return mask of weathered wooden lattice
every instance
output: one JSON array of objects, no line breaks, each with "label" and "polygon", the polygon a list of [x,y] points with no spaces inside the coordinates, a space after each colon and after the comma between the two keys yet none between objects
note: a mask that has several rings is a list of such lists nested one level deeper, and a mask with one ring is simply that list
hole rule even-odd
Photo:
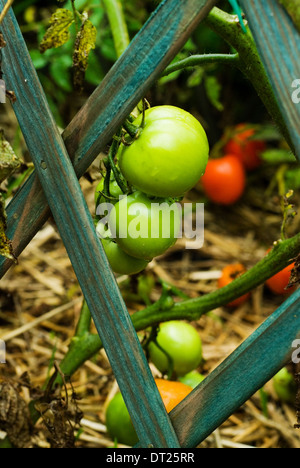
[{"label": "weathered wooden lattice", "polygon": [[[13,12],[9,12],[0,27],[8,43],[3,52],[2,68],[8,88],[14,90],[17,99],[13,106],[36,170],[14,197],[7,210],[8,224],[7,235],[12,241],[15,254],[20,254],[52,212],[115,375],[126,402],[142,447],[195,447],[290,360],[292,342],[300,335],[300,293],[299,289],[181,403],[168,416],[162,402],[130,318],[96,233],[78,181],[132,110],[180,49],[194,29],[206,16],[217,0],[163,0],[144,27],[61,136],[54,121]],[[300,107],[290,100],[291,82],[300,76],[300,38],[290,18],[275,0],[241,0],[263,62],[277,98],[294,146],[296,155],[300,159],[299,117]],[[1,277],[12,264],[11,260],[0,258]],[[1,10],[7,2],[0,0]]]}]

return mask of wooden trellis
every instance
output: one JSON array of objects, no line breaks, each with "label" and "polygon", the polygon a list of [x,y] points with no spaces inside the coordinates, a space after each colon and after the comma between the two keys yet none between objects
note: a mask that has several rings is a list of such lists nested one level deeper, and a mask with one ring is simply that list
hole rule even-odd
[{"label": "wooden trellis", "polygon": [[[14,251],[18,256],[52,213],[63,241],[129,411],[139,438],[139,447],[195,447],[262,386],[291,358],[292,342],[300,335],[300,290],[298,290],[180,404],[168,416],[163,404],[124,302],[95,230],[78,181],[132,110],[181,48],[197,25],[204,19],[217,0],[163,0],[146,24],[61,136],[49,108],[12,9],[4,19],[1,30],[7,42],[3,52],[2,68],[7,86],[15,92],[17,100],[13,107],[35,166],[35,171],[14,197],[7,209],[8,221],[7,235],[12,241]],[[275,92],[298,158],[300,154],[299,122],[300,108],[291,101],[291,82],[300,76],[300,37],[289,17],[276,0],[240,0],[250,23],[258,49]],[[10,260],[0,258],[0,273],[2,277],[12,264]],[[6,0],[0,0],[2,10]]]}]

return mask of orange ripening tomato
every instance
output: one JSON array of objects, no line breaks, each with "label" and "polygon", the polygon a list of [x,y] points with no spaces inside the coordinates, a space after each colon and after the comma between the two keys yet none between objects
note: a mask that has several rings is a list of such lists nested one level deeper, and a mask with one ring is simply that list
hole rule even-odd
[{"label": "orange ripening tomato", "polygon": [[246,170],[250,171],[255,169],[259,167],[262,161],[260,156],[262,152],[266,149],[266,145],[264,141],[260,140],[255,140],[251,139],[255,134],[255,128],[250,128],[245,124],[238,124],[235,129],[235,134],[225,146],[224,149],[225,153],[232,154],[238,157],[243,164]]},{"label": "orange ripening tomato", "polygon": [[297,286],[286,289],[290,281],[291,276],[291,272],[295,266],[295,262],[285,268],[275,275],[267,280],[266,283],[267,287],[275,294],[280,295],[288,295],[295,291]]},{"label": "orange ripening tomato", "polygon": [[[218,287],[221,288],[226,286],[239,276],[246,272],[244,265],[237,263],[238,264],[227,265],[222,271],[222,276],[219,278],[218,283]],[[244,303],[249,299],[250,295],[250,293],[248,293],[227,304],[227,306],[232,307],[237,307]]]},{"label": "orange ripening tomato", "polygon": [[[132,422],[131,418],[122,395],[119,391],[112,399],[107,407],[105,415],[107,430],[112,439],[117,439],[118,443],[122,443],[131,446],[137,444],[138,438]],[[170,381],[162,379],[155,379],[156,384],[166,409],[168,413],[187,396],[193,389],[193,388],[183,383],[175,381]]]},{"label": "orange ripening tomato", "polygon": [[246,183],[246,179],[245,170],[241,162],[234,155],[227,155],[218,159],[212,159],[208,162],[204,176],[200,179],[202,183],[203,189],[208,198],[215,203],[223,205],[230,205],[235,203],[242,195],[245,189]]},{"label": "orange ripening tomato", "polygon": [[168,413],[184,399],[193,389],[189,386],[180,382],[176,381],[172,381],[161,379],[155,379],[156,384],[167,411]]}]

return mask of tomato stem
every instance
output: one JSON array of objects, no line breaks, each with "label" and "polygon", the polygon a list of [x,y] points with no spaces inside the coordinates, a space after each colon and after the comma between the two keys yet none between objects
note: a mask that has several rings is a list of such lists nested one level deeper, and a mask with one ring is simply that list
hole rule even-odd
[{"label": "tomato stem", "polygon": [[109,197],[110,195],[110,180],[112,168],[111,169],[111,164],[108,158],[104,161],[104,163],[106,170],[104,181],[104,189],[103,191],[104,197]]},{"label": "tomato stem", "polygon": [[91,319],[91,315],[85,299],[84,298],[80,314],[80,315],[76,329],[75,333],[75,337],[79,338],[83,336],[90,331]]},{"label": "tomato stem", "polygon": [[193,55],[170,65],[166,68],[161,76],[166,76],[174,72],[182,70],[191,67],[195,67],[201,65],[209,64],[214,63],[230,65],[239,66],[239,53],[233,54],[209,54]]},{"label": "tomato stem", "polygon": [[117,56],[120,57],[129,44],[130,40],[127,26],[122,6],[122,2],[118,0],[102,0],[109,21]]},{"label": "tomato stem", "polygon": [[[121,130],[120,128],[113,140],[109,151],[107,161],[108,159],[108,165],[110,169],[113,173],[115,180],[123,193],[127,193],[128,192],[128,188],[127,184],[120,171],[115,164],[114,160],[116,156],[120,143],[120,138]],[[110,181],[110,179],[107,180]],[[108,193],[109,195],[109,190]]]},{"label": "tomato stem", "polygon": [[130,136],[132,139],[136,139],[138,135],[140,129],[141,128],[135,125],[127,119],[123,124],[124,127],[126,131]]},{"label": "tomato stem", "polygon": [[278,126],[293,152],[294,148],[287,126],[282,115],[276,98],[266,72],[259,55],[252,35],[250,30],[247,26],[247,34],[244,34],[236,20],[236,16],[227,13],[216,7],[214,7],[205,19],[205,23],[216,33],[220,36],[232,47],[239,53],[239,59],[236,63],[241,71],[252,84],[270,115]]},{"label": "tomato stem", "polygon": [[[161,299],[150,306],[140,311],[133,313],[131,317],[136,331],[141,331],[166,321],[175,320],[185,320],[192,321],[197,320],[203,315],[221,306],[225,306],[242,295],[247,293],[262,284],[268,279],[292,263],[295,257],[299,254],[300,248],[300,233],[290,239],[277,242],[271,252],[253,267],[225,287],[219,289],[195,299],[184,300],[175,304],[172,308],[163,311],[163,316],[161,310]],[[67,375],[72,375],[84,362],[90,358],[101,349],[102,345],[101,341],[98,335],[88,333],[73,342],[60,365],[62,372]]]}]

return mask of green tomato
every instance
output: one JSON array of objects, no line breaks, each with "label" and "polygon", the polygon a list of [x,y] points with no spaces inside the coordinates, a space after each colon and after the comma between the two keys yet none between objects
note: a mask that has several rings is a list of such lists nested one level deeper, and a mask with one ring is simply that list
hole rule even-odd
[{"label": "green tomato", "polygon": [[296,383],[292,374],[288,371],[286,367],[283,367],[273,378],[273,387],[279,399],[284,402],[288,402],[292,403],[295,401],[297,388]]},{"label": "green tomato", "polygon": [[[162,197],[176,197],[181,196],[195,186],[204,173],[208,160],[209,146],[206,134],[199,121],[189,113],[179,108],[172,106],[158,106],[148,109],[145,113],[145,124],[136,140],[129,146],[121,145],[118,154],[120,170],[128,181],[139,190],[153,196]],[[140,126],[142,119],[141,114],[133,123]]]},{"label": "green tomato", "polygon": [[104,188],[104,178],[101,179],[96,188],[95,193],[95,204],[105,203],[105,202],[113,204],[117,202],[119,200],[119,196],[123,196],[123,193],[116,181],[114,180],[113,176],[111,176],[110,185],[109,184],[110,195],[112,198],[107,199],[103,196],[101,196],[101,191],[103,194]]},{"label": "green tomato", "polygon": [[155,257],[162,254],[170,247],[175,244],[180,232],[181,222],[181,209],[180,205],[169,200],[165,199],[151,199],[142,192],[137,191],[119,201],[113,208],[109,216],[108,223],[109,228],[118,245],[129,255],[138,258],[150,261]]},{"label": "green tomato", "polygon": [[106,412],[106,425],[108,432],[113,439],[117,439],[118,442],[129,446],[134,446],[138,442],[138,438],[125,403],[121,393],[119,391],[112,399],[108,405]]},{"label": "green tomato", "polygon": [[[195,369],[198,367],[202,360],[202,343],[199,335],[195,328],[191,324],[179,321],[170,321],[161,324],[157,335],[157,343],[170,357],[173,361],[173,369],[177,376],[182,376]],[[148,349],[149,351],[149,356],[154,365],[163,373],[167,371],[169,365],[167,356],[154,342],[150,342]]]},{"label": "green tomato", "polygon": [[145,269],[148,264],[148,262],[144,260],[135,258],[130,256],[121,249],[119,245],[118,245],[110,239],[101,239],[102,244],[107,257],[113,271],[118,274],[129,275],[136,274],[140,272]]},{"label": "green tomato", "polygon": [[205,377],[197,371],[195,370],[192,371],[186,374],[178,379],[180,382],[185,384],[193,388],[193,389],[199,385],[204,379]]}]

